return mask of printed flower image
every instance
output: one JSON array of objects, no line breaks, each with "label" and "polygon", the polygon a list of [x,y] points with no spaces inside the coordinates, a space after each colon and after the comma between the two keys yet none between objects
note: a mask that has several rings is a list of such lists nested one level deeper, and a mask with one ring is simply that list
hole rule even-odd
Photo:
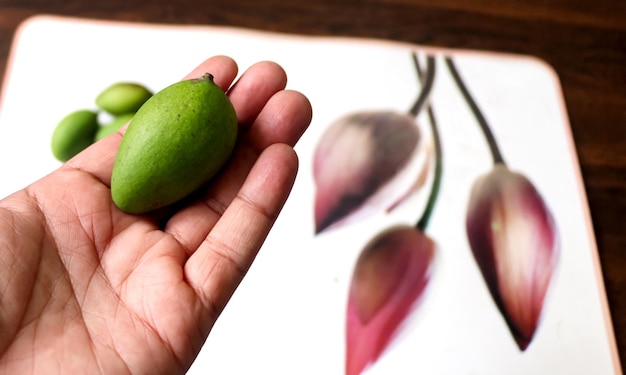
[{"label": "printed flower image", "polygon": [[557,238],[553,219],[542,198],[529,180],[521,174],[512,172],[504,165],[498,164],[487,174],[479,178],[474,185],[470,198],[466,223],[468,238],[476,260],[480,268],[490,292],[503,315],[520,349],[524,350],[530,343],[537,328],[544,301],[551,277],[557,262]]},{"label": "printed flower image", "polygon": [[[436,256],[436,243],[425,232],[439,194],[442,171],[442,155],[439,135],[431,106],[427,104],[426,108],[435,148],[434,167],[434,176],[426,206],[415,226],[407,225],[398,225],[385,228],[372,238],[361,251],[354,267],[349,289],[346,316],[346,375],[357,375],[376,362],[382,353],[387,350],[406,320],[419,307],[434,270],[434,260]],[[432,81],[435,71],[434,58],[428,57],[427,80]],[[416,55],[413,53],[413,61],[419,77],[423,75]]]},{"label": "printed flower image", "polygon": [[546,295],[553,274],[558,264],[558,234],[551,212],[538,191],[528,178],[522,174],[511,171],[505,163],[501,152],[486,120],[471,96],[452,60],[447,58],[446,63],[462,94],[470,106],[487,141],[493,160],[493,168],[474,182],[470,195],[466,219],[466,230],[472,252],[494,302],[502,314],[520,350],[524,351],[529,346],[539,325]]},{"label": "printed flower image", "polygon": [[[315,233],[319,233],[371,214],[390,210],[422,186],[425,181],[431,156],[429,144],[423,135],[415,119],[428,99],[433,81],[433,74],[427,74],[424,80],[422,89],[411,109],[406,114],[387,110],[375,111],[371,110],[348,114],[330,125],[320,139],[314,151],[313,172],[316,190],[315,199]],[[432,57],[428,62],[428,69],[434,64]]]},{"label": "printed flower image", "polygon": [[[358,253],[349,283],[345,316],[345,375],[359,375],[374,365],[385,352],[393,348],[394,339],[408,326],[404,322],[418,312],[430,282],[436,273],[435,260],[439,251],[436,239],[427,234],[428,225],[439,197],[442,175],[443,149],[429,94],[433,85],[436,65],[434,56],[427,56],[425,74],[421,70],[417,55],[413,53],[413,61],[422,89],[409,113],[371,110],[348,114],[331,124],[319,139],[313,157],[313,175],[316,188],[314,210],[316,235],[328,230],[338,230],[374,213],[387,213],[425,185],[431,168],[433,172],[425,207],[415,207],[417,220],[414,225],[403,223],[381,227]],[[491,129],[464,84],[451,58],[444,59],[458,88],[477,120],[493,160],[491,169],[475,179],[470,189],[468,207],[457,207],[459,221],[464,221],[468,245],[487,289],[519,349],[523,352],[530,345],[540,324],[548,289],[559,259],[558,232],[549,208],[536,187],[524,174],[511,170],[505,162]],[[415,119],[422,109],[427,112],[430,133],[420,128]]]},{"label": "printed flower image", "polygon": [[415,183],[415,175],[426,170],[424,157],[419,158],[424,152],[424,140],[413,117],[409,115],[389,111],[379,112],[372,111],[348,115],[331,125],[321,139],[315,153],[314,166],[314,175],[316,182],[315,221],[317,234],[357,213],[365,214],[368,210],[379,211],[387,209]]},{"label": "printed flower image", "polygon": [[431,276],[433,259],[435,255],[435,243],[420,230],[410,226],[400,226],[387,229],[372,239],[361,252],[354,269],[348,298],[347,319],[347,336],[346,375],[358,375],[370,364],[375,362],[388,345],[404,320],[417,306]]}]

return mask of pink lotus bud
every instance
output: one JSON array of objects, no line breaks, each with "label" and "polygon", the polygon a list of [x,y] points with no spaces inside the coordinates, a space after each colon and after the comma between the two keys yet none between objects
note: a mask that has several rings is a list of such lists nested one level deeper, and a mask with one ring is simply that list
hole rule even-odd
[{"label": "pink lotus bud", "polygon": [[400,325],[419,303],[421,296],[429,281],[435,252],[435,243],[416,228],[408,226],[400,226],[387,229],[371,240],[363,250],[356,263],[349,293],[347,310],[346,375],[358,375],[370,364],[377,360],[388,345]]},{"label": "pink lotus bud", "polygon": [[521,350],[525,350],[530,343],[537,328],[546,294],[558,257],[556,228],[552,217],[542,198],[529,180],[521,174],[512,172],[503,164],[496,164],[492,171],[477,180],[472,190],[469,203],[466,227],[470,245],[493,299],[503,315],[515,340]]},{"label": "pink lotus bud", "polygon": [[315,217],[316,233],[354,217],[387,210],[395,204],[402,197],[406,197],[408,191],[419,188],[417,182],[425,170],[427,155],[418,126],[412,115],[392,112],[363,112],[346,116],[330,126],[319,141],[314,156],[313,174],[316,186],[315,209]]}]

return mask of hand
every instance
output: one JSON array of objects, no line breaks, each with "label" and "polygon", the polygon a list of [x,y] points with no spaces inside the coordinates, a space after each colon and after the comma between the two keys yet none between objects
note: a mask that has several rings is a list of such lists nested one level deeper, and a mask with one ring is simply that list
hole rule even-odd
[{"label": "hand", "polygon": [[[0,373],[141,374],[163,374],[184,373],[194,360],[216,320],[253,261],[290,191],[297,171],[297,156],[292,148],[308,126],[312,115],[310,103],[301,93],[284,89],[287,79],[282,67],[270,62],[261,62],[251,66],[228,91],[242,128],[238,146],[228,166],[216,181],[194,199],[175,209],[140,216],[123,213],[113,204],[110,195],[110,174],[122,134],[114,134],[93,145],[52,173],[0,202]],[[228,57],[218,56],[207,60],[185,78],[198,77],[207,72],[212,72],[218,85],[226,90],[238,74],[236,63]]]}]

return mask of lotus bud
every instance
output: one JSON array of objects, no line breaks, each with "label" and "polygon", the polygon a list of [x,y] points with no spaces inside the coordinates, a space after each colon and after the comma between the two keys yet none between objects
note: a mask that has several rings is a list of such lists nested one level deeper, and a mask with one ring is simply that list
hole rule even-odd
[{"label": "lotus bud", "polygon": [[472,189],[469,204],[466,225],[469,242],[475,258],[494,301],[501,312],[520,350],[525,350],[530,343],[538,326],[549,284],[558,260],[557,233],[553,219],[541,196],[530,181],[521,174],[512,172],[503,164],[496,164],[492,171],[478,179]]},{"label": "lotus bud", "polygon": [[314,156],[313,175],[316,187],[315,206],[315,229],[317,234],[328,228],[352,219],[388,209],[396,204],[398,199],[405,196],[408,190],[420,188],[416,181],[423,175],[426,168],[427,153],[417,124],[411,115],[392,112],[363,112],[346,116],[331,125],[322,136],[315,150]]},{"label": "lotus bud", "polygon": [[411,226],[397,226],[385,230],[370,241],[362,251],[358,258],[354,269],[349,292],[347,310],[346,375],[360,374],[367,366],[376,361],[388,345],[402,322],[418,305],[422,295],[430,279],[435,250],[435,243],[420,231]]}]

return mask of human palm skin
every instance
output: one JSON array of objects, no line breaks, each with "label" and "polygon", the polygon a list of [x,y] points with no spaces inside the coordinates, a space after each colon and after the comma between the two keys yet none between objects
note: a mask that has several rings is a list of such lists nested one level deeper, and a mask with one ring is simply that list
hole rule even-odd
[{"label": "human palm skin", "polygon": [[183,373],[189,368],[219,315],[254,259],[288,195],[299,165],[293,147],[312,119],[310,103],[302,93],[285,89],[286,76],[280,65],[263,61],[252,66],[231,86],[237,74],[236,62],[226,56],[216,56],[205,61],[186,77],[197,77],[208,71],[216,77],[216,81],[228,94],[235,107],[241,128],[239,143],[228,166],[208,188],[183,204],[147,215],[126,214],[115,207],[110,196],[110,174],[122,134],[115,134],[95,144],[51,174],[0,202],[0,369],[0,373],[170,374]]}]

